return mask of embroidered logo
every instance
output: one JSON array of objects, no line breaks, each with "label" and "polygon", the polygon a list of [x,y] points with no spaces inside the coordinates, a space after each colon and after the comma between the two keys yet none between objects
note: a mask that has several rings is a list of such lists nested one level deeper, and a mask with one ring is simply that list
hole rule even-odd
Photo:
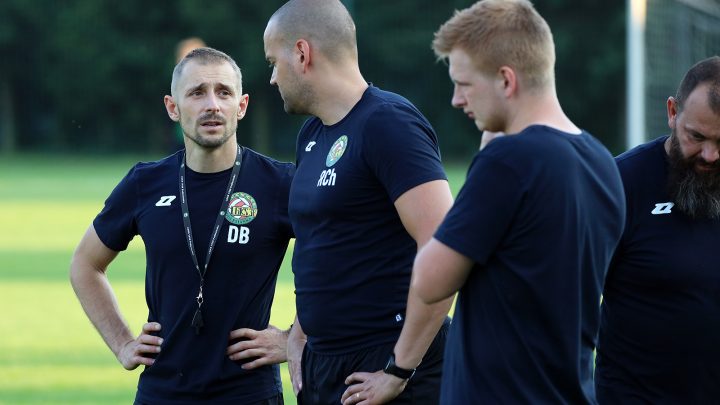
[{"label": "embroidered logo", "polygon": [[670,214],[671,212],[672,207],[674,206],[674,202],[667,202],[663,203],[657,203],[656,202],[655,207],[652,211],[651,214],[655,215]]},{"label": "embroidered logo", "polygon": [[257,216],[258,212],[257,204],[254,198],[249,194],[242,192],[238,192],[233,194],[232,193],[226,214],[226,219],[233,224],[240,225],[249,223]]},{"label": "embroidered logo", "polygon": [[347,148],[348,142],[348,136],[344,135],[337,139],[330,149],[326,159],[326,166],[329,167],[333,166],[342,156]]},{"label": "embroidered logo", "polygon": [[156,202],[155,206],[161,207],[164,206],[170,206],[172,202],[176,199],[176,195],[172,195],[168,196],[163,196]]},{"label": "embroidered logo", "polygon": [[305,148],[306,153],[307,152],[310,152],[312,148],[316,143],[315,141],[310,141]]}]

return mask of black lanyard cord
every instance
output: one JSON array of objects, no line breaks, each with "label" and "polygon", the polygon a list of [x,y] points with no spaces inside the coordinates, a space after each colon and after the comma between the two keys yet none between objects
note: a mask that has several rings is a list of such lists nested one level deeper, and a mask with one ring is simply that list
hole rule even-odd
[{"label": "black lanyard cord", "polygon": [[202,317],[201,308],[203,301],[203,289],[205,278],[212,253],[220,231],[232,191],[234,188],[240,171],[242,160],[242,148],[238,146],[236,158],[226,192],[213,228],[204,265],[201,271],[195,251],[186,192],[185,172],[186,158],[184,152],[180,167],[179,174],[179,185],[181,196],[181,205],[183,222],[185,230],[185,234],[190,254],[200,279],[199,292],[196,298],[198,307],[193,317],[191,324],[196,330],[196,334],[199,334],[200,330],[204,325]]}]

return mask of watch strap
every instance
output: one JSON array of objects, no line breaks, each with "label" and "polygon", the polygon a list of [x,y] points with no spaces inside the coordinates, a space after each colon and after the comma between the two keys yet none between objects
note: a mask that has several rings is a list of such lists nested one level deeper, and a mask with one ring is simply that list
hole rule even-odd
[{"label": "watch strap", "polygon": [[406,369],[398,367],[395,363],[395,356],[393,352],[389,358],[387,363],[383,370],[387,374],[392,375],[404,380],[408,380],[413,377],[417,369]]}]

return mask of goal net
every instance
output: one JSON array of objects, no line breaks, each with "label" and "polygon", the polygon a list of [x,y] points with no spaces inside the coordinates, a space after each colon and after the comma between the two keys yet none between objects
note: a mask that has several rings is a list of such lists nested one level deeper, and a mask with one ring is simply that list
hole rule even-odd
[{"label": "goal net", "polygon": [[647,0],[645,35],[645,88],[644,92],[645,116],[645,140],[669,133],[665,104],[668,97],[674,95],[685,72],[698,61],[714,55],[720,55],[720,0]]}]

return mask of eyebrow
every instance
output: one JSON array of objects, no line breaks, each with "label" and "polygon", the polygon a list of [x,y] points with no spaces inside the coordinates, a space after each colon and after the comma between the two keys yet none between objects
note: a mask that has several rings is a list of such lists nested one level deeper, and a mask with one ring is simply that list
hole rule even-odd
[{"label": "eyebrow", "polygon": [[234,87],[223,83],[219,83],[218,86],[220,88],[224,90],[231,91],[229,92],[234,93],[235,89]]},{"label": "eyebrow", "polygon": [[189,94],[193,92],[198,90],[202,90],[207,84],[208,83],[201,83],[196,86],[192,87],[187,90],[185,94]]},{"label": "eyebrow", "polygon": [[[211,84],[204,82],[188,89],[185,94],[189,94],[195,91],[202,90]],[[218,83],[216,86],[224,90],[230,91],[230,92],[234,93],[235,91],[234,87],[223,83]]]}]

